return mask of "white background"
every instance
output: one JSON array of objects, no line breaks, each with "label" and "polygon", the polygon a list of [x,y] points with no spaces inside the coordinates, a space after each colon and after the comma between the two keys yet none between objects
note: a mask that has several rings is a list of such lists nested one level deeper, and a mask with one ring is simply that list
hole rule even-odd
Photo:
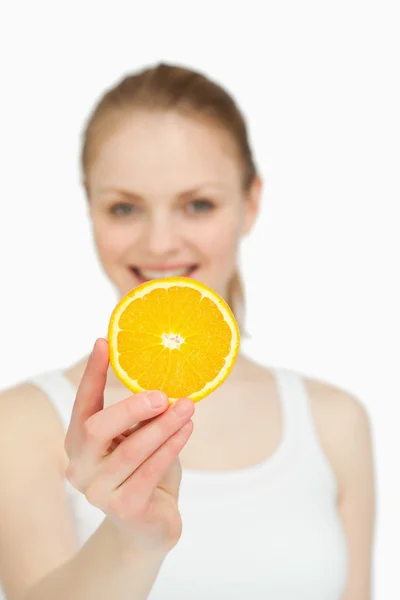
[{"label": "white background", "polygon": [[37,372],[69,364],[88,352],[96,337],[104,334],[116,297],[98,266],[91,240],[83,193],[79,184],[78,154],[83,120],[99,95],[126,72],[161,60],[181,63],[201,70],[227,87],[238,101],[248,120],[255,156],[265,183],[262,213],[254,233],[244,242],[242,262],[248,293],[248,328],[253,336],[247,350],[265,364],[286,366],[335,384],[355,394],[367,407],[373,425],[377,478],[378,512],[374,567],[377,599],[400,597],[398,540],[400,533],[400,455],[399,430],[400,374],[398,366],[400,331],[398,277],[400,261],[399,224],[399,69],[400,43],[396,2],[317,1],[233,2],[114,2],[102,3],[4,2],[0,16],[1,95],[0,126],[1,193],[0,210],[1,309],[0,313],[1,349],[0,388],[5,388]]}]

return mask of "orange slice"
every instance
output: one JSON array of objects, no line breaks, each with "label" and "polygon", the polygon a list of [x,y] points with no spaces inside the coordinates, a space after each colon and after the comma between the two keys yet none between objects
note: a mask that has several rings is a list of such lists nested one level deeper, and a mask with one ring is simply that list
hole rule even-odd
[{"label": "orange slice", "polygon": [[225,381],[233,367],[239,350],[240,340],[238,325],[229,306],[215,291],[192,279],[183,277],[150,280],[133,289],[121,299],[112,312],[108,332],[110,363],[117,376],[129,390],[135,393],[151,390],[162,390],[168,397],[171,403],[182,397],[188,397],[196,402],[208,395]]}]

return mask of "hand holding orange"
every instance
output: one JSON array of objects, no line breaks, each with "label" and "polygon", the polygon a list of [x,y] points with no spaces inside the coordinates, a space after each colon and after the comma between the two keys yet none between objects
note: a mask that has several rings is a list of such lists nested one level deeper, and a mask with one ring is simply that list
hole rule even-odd
[{"label": "hand holding orange", "polygon": [[110,363],[118,378],[134,393],[151,390],[161,390],[168,396],[170,403],[186,396],[196,402],[208,395],[225,381],[232,369],[238,354],[240,342],[239,328],[230,307],[214,290],[190,278],[176,277],[148,281],[133,289],[118,302],[111,315],[108,332]]}]

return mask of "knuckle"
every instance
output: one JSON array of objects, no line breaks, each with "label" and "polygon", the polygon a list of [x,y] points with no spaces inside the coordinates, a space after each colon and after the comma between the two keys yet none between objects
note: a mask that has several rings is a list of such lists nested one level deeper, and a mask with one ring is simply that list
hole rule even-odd
[{"label": "knuckle", "polygon": [[125,415],[128,420],[132,419],[136,415],[138,406],[142,398],[142,394],[135,394],[137,395],[132,395],[128,397],[121,403],[121,407],[125,411]]},{"label": "knuckle", "polygon": [[179,430],[176,442],[178,444],[182,444],[182,439],[185,439],[190,437],[192,433],[194,428],[194,424],[192,419],[191,419],[185,423],[183,427]]},{"label": "knuckle", "polygon": [[170,465],[177,459],[180,452],[182,448],[182,436],[175,436],[168,445],[165,450],[164,457],[163,457],[166,464]]},{"label": "knuckle", "polygon": [[83,492],[82,486],[80,480],[78,476],[77,470],[74,464],[70,462],[67,467],[65,472],[65,476],[68,482],[76,489],[81,492]]},{"label": "knuckle", "polygon": [[96,487],[95,485],[91,485],[85,490],[84,494],[88,502],[95,507],[100,508],[102,507],[102,500],[100,492]]},{"label": "knuckle", "polygon": [[146,393],[142,392],[130,396],[120,403],[122,408],[125,412],[125,419],[129,422],[136,426],[138,420],[143,413],[148,412],[148,406],[145,401],[146,397]]},{"label": "knuckle", "polygon": [[168,437],[177,429],[178,425],[174,416],[169,410],[168,412],[163,415],[158,419],[154,421],[154,435],[159,439],[165,439]]},{"label": "knuckle", "polygon": [[137,455],[136,449],[136,445],[132,443],[134,439],[128,438],[120,444],[117,449],[118,453],[118,458],[120,462],[124,464],[133,462]]},{"label": "knuckle", "polygon": [[179,453],[182,448],[183,443],[185,435],[179,431],[178,430],[177,434],[172,437],[168,446],[168,448],[166,448],[166,455],[167,459],[174,457]]},{"label": "knuckle", "polygon": [[151,425],[151,429],[146,432],[146,437],[148,441],[151,445],[160,447],[164,443],[175,434],[179,427],[179,423],[175,418],[173,414],[166,413],[159,418],[155,420]]},{"label": "knuckle", "polygon": [[71,440],[69,434],[67,433],[64,440],[64,450],[68,457],[70,457],[71,449]]},{"label": "knuckle", "polygon": [[142,466],[141,471],[140,469],[139,477],[141,484],[145,486],[159,478],[161,474],[159,464],[155,461],[149,461],[149,463]]},{"label": "knuckle", "polygon": [[140,485],[137,479],[135,477],[135,481],[129,481],[120,489],[111,496],[107,503],[107,512],[111,513],[122,521],[138,522],[142,521],[146,510],[146,502],[140,490]]},{"label": "knuckle", "polygon": [[98,441],[100,437],[99,432],[99,424],[95,418],[91,417],[85,421],[82,427],[82,436],[85,444],[91,444]]},{"label": "knuckle", "polygon": [[121,520],[125,520],[131,515],[132,511],[132,503],[128,503],[125,498],[123,494],[119,493],[114,495],[108,502],[108,509],[110,512]]}]

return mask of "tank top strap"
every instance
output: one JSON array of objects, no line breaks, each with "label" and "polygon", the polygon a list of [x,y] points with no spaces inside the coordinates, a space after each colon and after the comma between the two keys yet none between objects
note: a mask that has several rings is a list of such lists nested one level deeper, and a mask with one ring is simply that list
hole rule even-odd
[{"label": "tank top strap", "polygon": [[280,368],[275,370],[277,384],[282,404],[283,413],[286,421],[286,437],[289,438],[297,444],[307,442],[315,435],[309,403],[309,397],[302,376],[295,372],[284,368]]},{"label": "tank top strap", "polygon": [[278,368],[276,372],[277,381],[286,420],[286,436],[291,441],[291,445],[308,464],[311,461],[318,464],[324,470],[329,472],[329,478],[333,477],[330,464],[322,448],[312,412],[311,404],[309,394],[303,376],[291,370],[283,368]]},{"label": "tank top strap", "polygon": [[39,374],[29,378],[27,382],[39,388],[47,396],[57,413],[66,432],[70,422],[73,406],[75,399],[76,391],[73,385],[60,369]]}]

